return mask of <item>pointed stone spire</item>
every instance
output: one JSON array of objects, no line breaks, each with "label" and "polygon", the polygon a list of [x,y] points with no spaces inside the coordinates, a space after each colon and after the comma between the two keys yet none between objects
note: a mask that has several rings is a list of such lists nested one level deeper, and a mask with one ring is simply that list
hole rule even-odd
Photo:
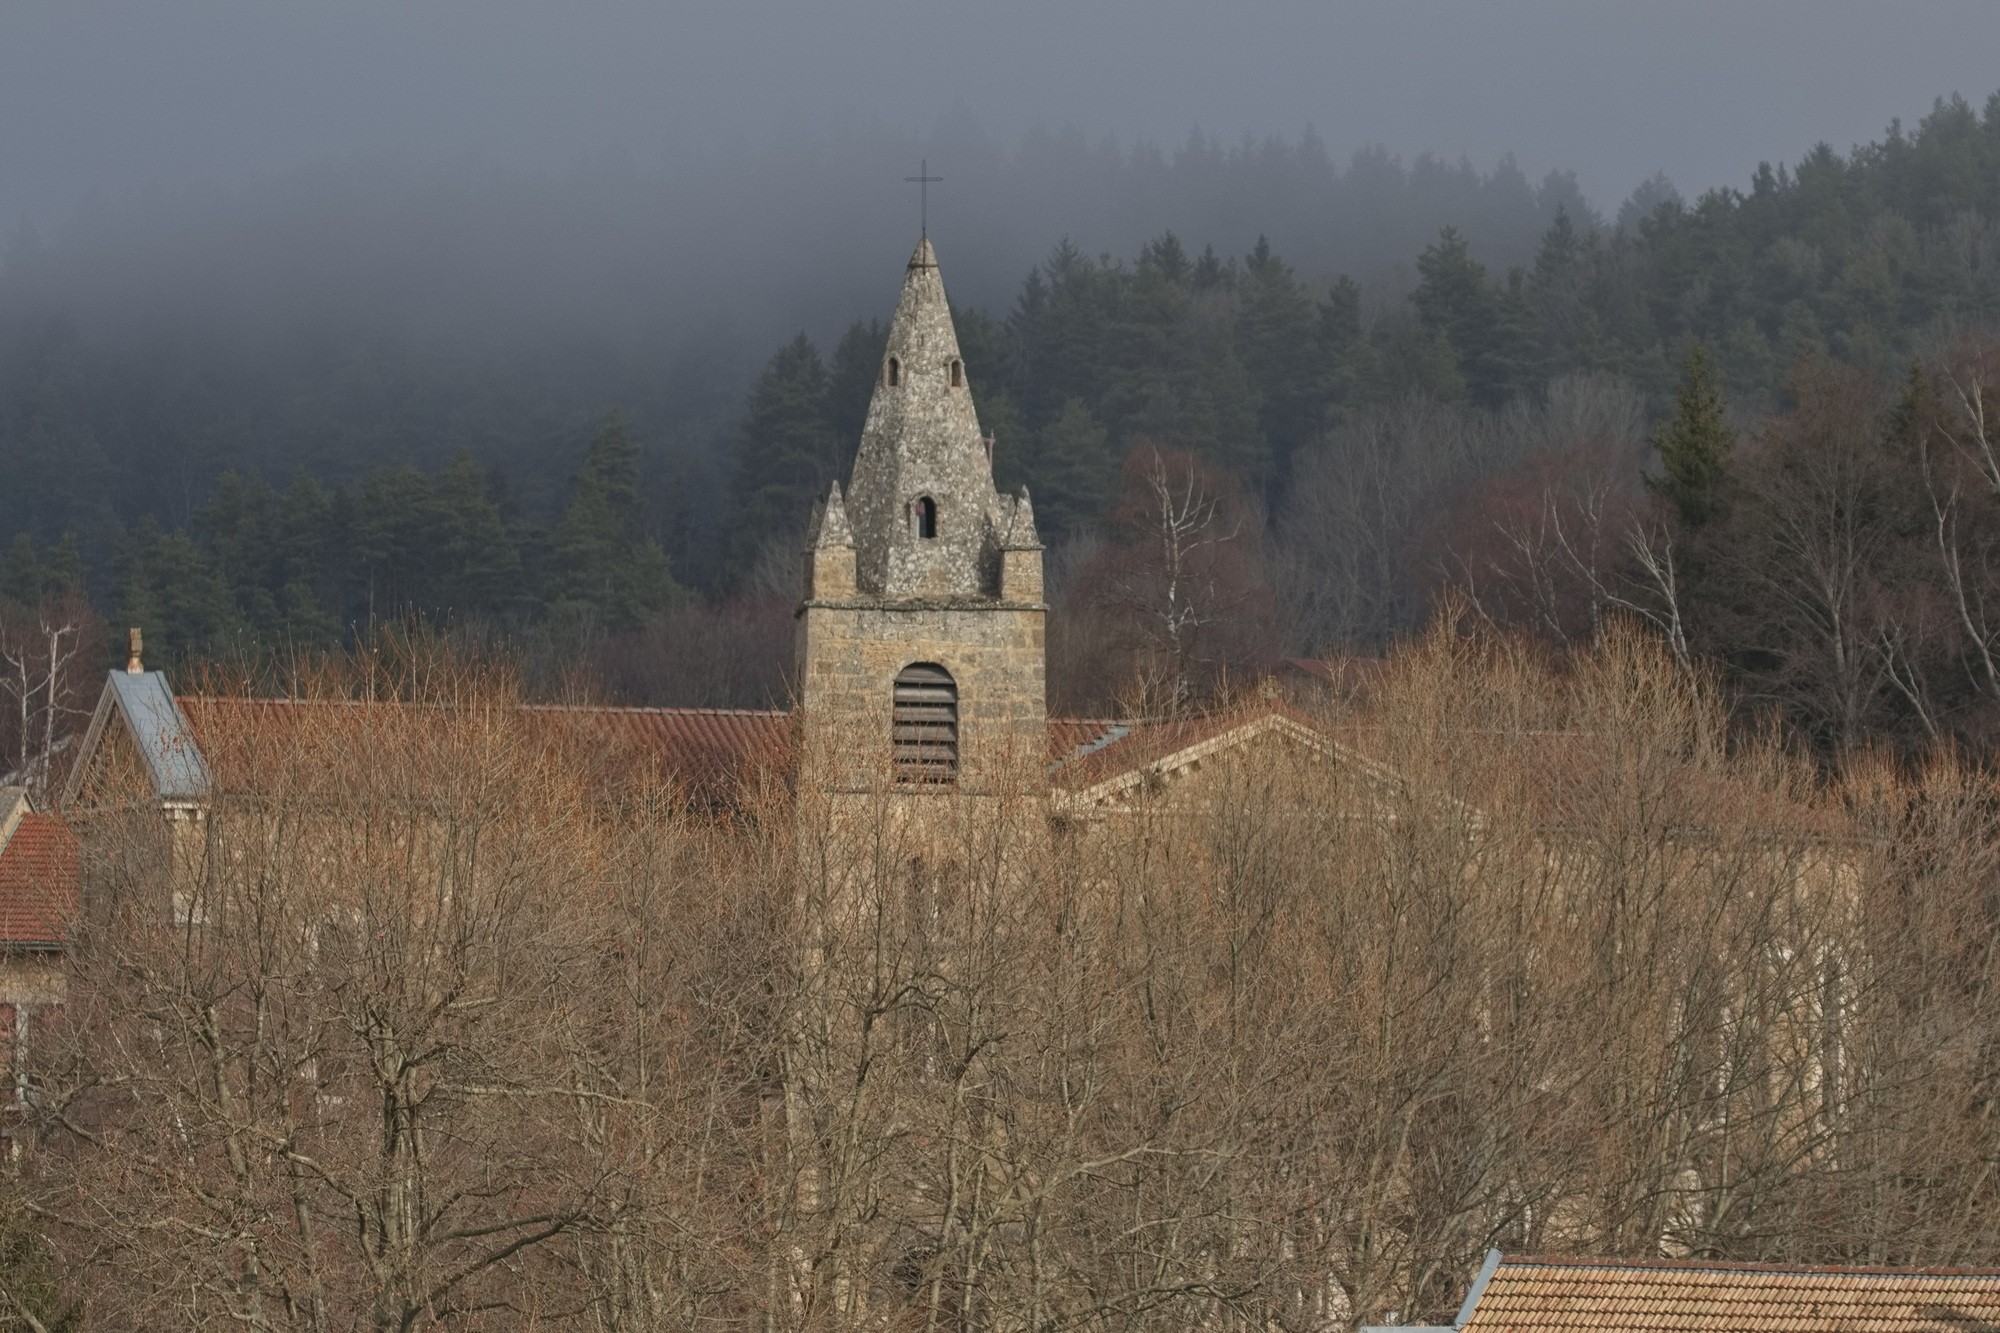
[{"label": "pointed stone spire", "polygon": [[1043,573],[1043,549],[1038,536],[1028,489],[1023,485],[1017,497],[1013,497],[1004,530],[1001,534],[999,559],[1000,573],[999,593],[1004,600],[1019,604],[1040,604],[1044,596]]},{"label": "pointed stone spire", "polygon": [[813,522],[809,531],[809,549],[817,550],[854,547],[854,541],[839,483],[834,481],[827,498],[815,505]]},{"label": "pointed stone spire", "polygon": [[895,599],[969,598],[989,594],[988,515],[996,510],[998,501],[934,248],[922,239],[910,259],[847,492],[847,511],[858,556],[858,575],[862,591]]},{"label": "pointed stone spire", "polygon": [[808,601],[850,597],[856,592],[856,552],[838,481],[831,484],[827,499],[816,503],[809,528],[805,562],[805,594]]},{"label": "pointed stone spire", "polygon": [[1014,502],[1012,515],[1001,543],[1002,550],[1039,550],[1043,547],[1039,540],[1028,489],[1024,484]]}]

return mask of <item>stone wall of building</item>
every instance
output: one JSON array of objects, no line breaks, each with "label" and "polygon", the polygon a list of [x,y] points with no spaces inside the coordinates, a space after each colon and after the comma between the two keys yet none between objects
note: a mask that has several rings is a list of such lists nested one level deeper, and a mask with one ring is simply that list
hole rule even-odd
[{"label": "stone wall of building", "polygon": [[1045,608],[1038,604],[936,602],[927,604],[815,601],[803,608],[799,631],[799,697],[809,753],[817,745],[836,769],[823,777],[841,790],[866,790],[889,779],[891,767],[891,721],[894,681],[905,666],[932,662],[950,672],[958,688],[959,788],[968,792],[992,790],[1038,776],[1046,764]]}]

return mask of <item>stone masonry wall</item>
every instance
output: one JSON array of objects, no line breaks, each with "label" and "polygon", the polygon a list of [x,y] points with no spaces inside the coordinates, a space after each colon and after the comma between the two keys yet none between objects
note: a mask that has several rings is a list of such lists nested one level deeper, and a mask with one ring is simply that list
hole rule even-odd
[{"label": "stone masonry wall", "polygon": [[885,780],[890,768],[893,681],[904,667],[921,661],[939,664],[953,675],[959,695],[959,790],[969,792],[992,790],[1005,782],[1040,779],[1046,762],[1045,611],[1039,604],[850,604],[814,602],[806,605],[799,622],[800,700],[809,753],[816,744],[833,757],[835,773],[821,775],[845,790],[865,790]]}]

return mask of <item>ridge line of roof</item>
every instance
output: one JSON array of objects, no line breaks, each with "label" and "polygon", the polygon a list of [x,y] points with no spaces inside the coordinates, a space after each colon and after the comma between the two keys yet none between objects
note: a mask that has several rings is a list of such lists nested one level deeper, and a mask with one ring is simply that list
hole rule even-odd
[{"label": "ridge line of roof", "polygon": [[[512,706],[530,710],[559,712],[564,711],[686,716],[690,715],[789,718],[794,710],[675,706],[572,704],[523,701]],[[225,694],[178,694],[176,701],[192,703],[235,703],[338,706],[358,706],[372,704],[419,704],[423,706],[441,706],[423,701],[314,698]],[[1161,725],[1175,720],[1171,719],[1122,719],[1092,716],[1048,715],[1047,723],[1103,727]]]},{"label": "ridge line of roof", "polygon": [[[564,711],[685,716],[689,715],[785,718],[792,716],[791,710],[540,703],[521,701],[509,706],[524,710],[560,712]],[[383,705],[442,707],[447,706],[436,702],[392,699],[339,699],[325,698],[307,699],[279,696],[204,694],[175,696],[177,702],[200,704],[239,704],[332,706],[349,707]]]},{"label": "ridge line of roof", "polygon": [[619,713],[686,716],[730,716],[772,718],[789,718],[794,714],[792,709],[759,709],[696,707],[537,703],[520,703],[518,707],[537,711]]},{"label": "ridge line of roof", "polygon": [[1824,1274],[1872,1277],[1959,1276],[2000,1280],[2000,1268],[1901,1267],[1884,1265],[1813,1265],[1710,1259],[1632,1259],[1585,1256],[1503,1255],[1500,1267],[1551,1267],[1611,1270],[1768,1273],[1806,1276]]}]

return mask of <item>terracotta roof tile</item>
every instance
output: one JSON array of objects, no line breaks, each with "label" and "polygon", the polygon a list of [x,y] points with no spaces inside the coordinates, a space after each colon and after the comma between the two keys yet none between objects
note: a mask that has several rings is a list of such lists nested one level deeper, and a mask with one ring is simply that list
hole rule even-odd
[{"label": "terracotta roof tile", "polygon": [[531,705],[527,713],[577,723],[604,741],[604,762],[612,768],[636,762],[651,765],[654,777],[674,780],[690,790],[718,800],[729,797],[737,785],[761,775],[777,775],[789,770],[793,747],[793,725],[790,713],[760,710],[635,708]]},{"label": "terracotta roof tile", "polygon": [[1717,1262],[1654,1262],[1510,1256],[1500,1261],[1460,1329],[1464,1333],[1625,1333],[1789,1333],[1793,1330],[1824,1330],[1842,1333],[1934,1333],[2000,1325],[2000,1270],[1945,1270],[1788,1267]]},{"label": "terracotta roof tile", "polygon": [[[522,704],[522,717],[555,730],[569,726],[580,727],[593,740],[598,774],[610,786],[646,777],[675,781],[701,800],[727,800],[741,783],[766,772],[783,772],[789,765],[792,748],[792,725],[789,713],[757,710],[643,708]],[[381,709],[422,707],[395,702],[325,702],[225,696],[182,696],[178,701],[203,749],[211,748],[219,729],[248,728],[281,733],[310,709],[331,707]]]},{"label": "terracotta roof tile", "polygon": [[0,851],[0,945],[31,947],[61,945],[78,900],[79,868],[76,839],[62,819],[49,813],[25,813]]}]

